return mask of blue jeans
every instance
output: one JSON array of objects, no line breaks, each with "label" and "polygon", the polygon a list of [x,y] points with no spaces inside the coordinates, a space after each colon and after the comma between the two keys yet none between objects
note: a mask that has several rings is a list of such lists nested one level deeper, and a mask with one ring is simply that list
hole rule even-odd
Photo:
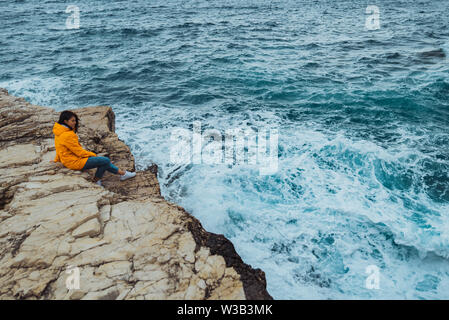
[{"label": "blue jeans", "polygon": [[117,174],[118,172],[118,168],[113,164],[111,162],[109,158],[100,156],[96,156],[98,157],[89,157],[85,165],[82,170],[88,169],[97,168],[97,170],[95,174],[95,177],[100,178],[104,175],[105,171],[108,171],[112,173]]}]

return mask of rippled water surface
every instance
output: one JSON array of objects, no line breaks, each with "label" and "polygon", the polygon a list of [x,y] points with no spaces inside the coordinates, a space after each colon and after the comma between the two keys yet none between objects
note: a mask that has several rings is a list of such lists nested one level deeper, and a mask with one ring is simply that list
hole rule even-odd
[{"label": "rippled water surface", "polygon": [[[380,30],[365,29],[367,1],[209,0],[76,1],[2,1],[0,13],[0,86],[33,103],[53,107],[57,110],[93,105],[110,105],[117,114],[117,133],[131,148],[141,169],[153,161],[159,165],[159,175],[163,195],[198,217],[208,231],[222,233],[231,240],[244,261],[266,272],[268,290],[276,299],[389,299],[449,299],[449,63],[449,1],[376,1],[380,14]],[[203,129],[210,128],[223,132],[231,128],[279,128],[278,172],[263,177],[254,166],[243,164],[233,166],[199,164],[179,166],[170,162],[170,132],[176,127],[192,129],[193,121],[200,121]],[[70,4],[80,8],[80,29],[67,30],[65,8]],[[379,289],[368,289],[366,267],[376,265],[380,273]]]}]

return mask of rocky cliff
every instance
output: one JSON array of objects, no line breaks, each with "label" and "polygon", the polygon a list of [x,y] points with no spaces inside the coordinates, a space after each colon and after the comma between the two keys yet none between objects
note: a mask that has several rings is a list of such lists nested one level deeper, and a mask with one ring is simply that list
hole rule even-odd
[{"label": "rocky cliff", "polygon": [[[138,172],[136,178],[120,182],[118,176],[107,173],[102,181],[105,189],[91,182],[95,169],[87,171],[73,171],[51,162],[55,155],[52,127],[59,113],[50,108],[32,105],[0,88],[0,299],[272,299],[267,291],[264,271],[245,264],[225,237],[205,231],[198,220],[177,205],[167,201],[161,196],[157,175],[157,166],[153,164],[146,170]],[[109,156],[120,168],[134,170],[134,159],[129,149],[114,133],[115,119],[112,109],[106,105],[73,110],[80,116],[81,124],[78,136],[85,149]],[[67,273],[76,266],[79,272],[79,289],[67,289],[67,279],[77,273]]]}]

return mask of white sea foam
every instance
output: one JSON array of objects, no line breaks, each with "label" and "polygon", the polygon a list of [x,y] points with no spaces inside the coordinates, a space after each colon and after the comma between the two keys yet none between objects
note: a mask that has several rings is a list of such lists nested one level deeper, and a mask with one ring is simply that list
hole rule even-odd
[{"label": "white sea foam", "polygon": [[[22,79],[0,82],[0,87],[6,88],[12,96],[13,95],[23,97],[28,101],[34,104],[44,106],[56,108],[56,109],[61,107],[63,94],[61,94],[66,85],[62,79],[58,77],[43,78],[39,77],[30,77]],[[63,106],[68,108],[71,106]]]},{"label": "white sea foam", "polygon": [[[235,115],[219,111],[212,115],[208,109],[190,109],[148,104],[131,109],[125,106],[113,106],[117,116],[117,132],[131,147],[140,168],[153,161],[159,165],[161,188],[164,196],[180,205],[197,217],[208,231],[225,234],[233,243],[237,251],[248,264],[265,270],[269,292],[277,299],[306,299],[423,298],[448,298],[449,286],[448,246],[449,242],[448,203],[433,201],[422,189],[386,187],[378,173],[387,172],[392,178],[412,170],[411,182],[420,174],[419,162],[429,156],[413,147],[422,137],[405,128],[398,130],[402,137],[399,142],[387,148],[342,132],[328,132],[317,122],[287,123],[274,111],[243,112]],[[246,126],[256,127],[279,126],[279,171],[272,176],[260,176],[256,168],[243,164],[231,167],[224,165],[195,165],[173,166],[169,160],[171,130],[175,127],[187,128],[197,119],[205,126],[223,131],[231,127]],[[59,79],[42,79],[33,78],[3,84],[12,94],[28,97],[34,104],[49,105],[58,109],[58,97],[65,84]],[[365,288],[366,267],[370,265],[378,266],[380,271],[380,290]]]},{"label": "white sea foam", "polygon": [[[404,142],[387,149],[372,142],[349,137],[345,133],[333,134],[319,129],[318,123],[283,125],[279,133],[280,152],[279,171],[271,176],[261,177],[254,168],[244,165],[229,167],[222,165],[190,165],[175,167],[169,164],[170,130],[176,126],[185,127],[198,119],[208,127],[223,130],[232,126],[277,124],[282,122],[275,112],[242,113],[229,115],[217,112],[213,116],[199,109],[192,110],[151,105],[141,110],[142,119],[129,126],[126,111],[118,112],[118,132],[132,148],[140,165],[152,160],[160,165],[160,181],[163,195],[181,205],[196,216],[208,231],[225,234],[234,244],[238,252],[246,262],[266,272],[269,292],[276,298],[294,299],[301,298],[446,298],[449,267],[445,258],[449,252],[448,205],[431,200],[422,189],[416,193],[411,189],[388,189],[382,183],[379,172],[389,172],[391,165],[405,164],[405,169],[418,170],[415,163],[426,156]],[[365,268],[369,265],[378,265],[381,273],[380,290],[365,289]],[[420,213],[406,205],[404,201],[417,204],[430,214]],[[402,136],[409,141],[415,139],[411,131],[403,131]],[[391,172],[393,178],[406,172]]]}]

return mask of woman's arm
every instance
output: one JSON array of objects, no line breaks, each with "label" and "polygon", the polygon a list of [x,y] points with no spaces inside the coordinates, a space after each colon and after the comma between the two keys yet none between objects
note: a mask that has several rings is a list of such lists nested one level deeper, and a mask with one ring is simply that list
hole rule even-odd
[{"label": "woman's arm", "polygon": [[94,156],[95,158],[96,154],[94,153],[86,150],[82,148],[80,144],[79,145],[78,137],[73,131],[69,131],[69,132],[63,134],[67,136],[60,140],[60,143],[67,147],[69,150],[79,157],[82,158]]}]

